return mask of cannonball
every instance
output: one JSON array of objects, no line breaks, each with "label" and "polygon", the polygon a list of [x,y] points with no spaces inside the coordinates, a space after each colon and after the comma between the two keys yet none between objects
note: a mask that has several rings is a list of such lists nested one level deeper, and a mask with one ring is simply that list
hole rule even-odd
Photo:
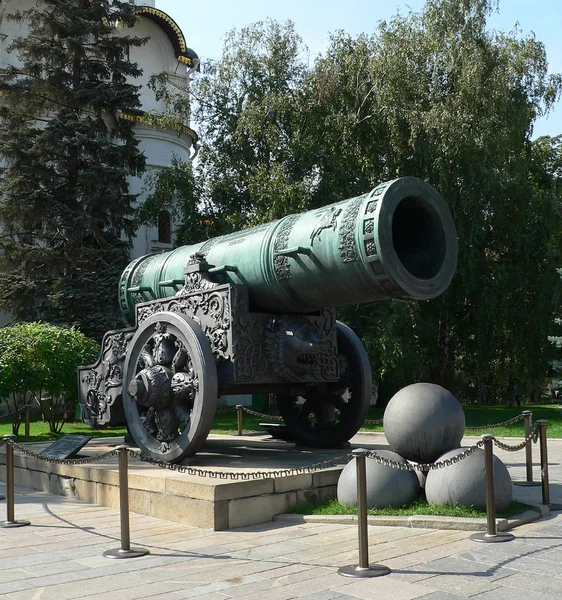
[{"label": "cannonball", "polygon": [[[429,471],[426,479],[425,492],[428,503],[437,505],[470,506],[484,510],[486,509],[486,485],[485,454],[483,450],[479,449],[460,461],[449,466]],[[508,508],[512,499],[512,483],[508,470],[500,459],[494,455],[493,460],[493,470],[495,505],[496,511],[501,512]],[[440,461],[445,460],[463,452],[466,448],[458,448],[448,452],[438,459]]]},{"label": "cannonball", "polygon": [[426,383],[417,383],[406,387],[395,394],[388,403],[383,419],[385,436],[392,449],[409,460],[424,463],[434,462],[437,458],[449,450],[459,447],[465,429],[465,417],[460,402],[448,391],[438,385]]},{"label": "cannonball", "polygon": [[412,461],[408,461],[416,470],[414,471],[418,480],[421,490],[425,490],[425,485],[427,474],[427,473],[428,472],[415,467],[419,467],[418,463]]},{"label": "cannonball", "polygon": [[[420,489],[418,480],[414,472],[408,471],[403,471],[378,463],[375,459],[366,457],[366,476],[367,508],[399,507],[410,504],[420,495]],[[348,506],[355,506],[357,502],[356,461],[354,457],[344,468],[339,478],[337,488],[337,498],[339,503]],[[377,450],[377,455],[401,463],[406,463],[405,459],[396,453],[388,450]]]}]

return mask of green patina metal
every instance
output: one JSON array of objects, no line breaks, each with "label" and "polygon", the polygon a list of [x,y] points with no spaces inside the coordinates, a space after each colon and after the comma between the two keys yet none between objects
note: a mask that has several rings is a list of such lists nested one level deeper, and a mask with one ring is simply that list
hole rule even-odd
[{"label": "green patina metal", "polygon": [[78,369],[82,415],[95,428],[125,420],[137,445],[154,458],[178,462],[198,451],[211,429],[218,395],[268,393],[272,395],[290,435],[306,446],[332,447],[351,439],[366,418],[372,394],[371,368],[362,340],[347,326],[336,321],[335,307],[380,300],[423,300],[435,297],[447,289],[456,268],[457,246],[455,226],[446,204],[435,189],[417,178],[408,177],[381,184],[368,194],[170,252],[138,258],[125,269],[119,283],[119,301],[131,328],[105,333],[98,362]]},{"label": "green patina metal", "polygon": [[184,281],[184,268],[196,253],[204,255],[210,266],[209,275],[215,282],[247,285],[251,311],[309,313],[327,306],[340,306],[394,298],[404,300],[430,299],[442,293],[450,283],[456,267],[457,245],[455,226],[445,202],[433,187],[414,177],[407,177],[381,184],[367,194],[302,214],[288,216],[276,221],[158,255],[149,255],[136,260],[123,273],[119,287],[122,311],[128,322],[134,325],[134,307],[137,303],[170,296],[180,290]]}]

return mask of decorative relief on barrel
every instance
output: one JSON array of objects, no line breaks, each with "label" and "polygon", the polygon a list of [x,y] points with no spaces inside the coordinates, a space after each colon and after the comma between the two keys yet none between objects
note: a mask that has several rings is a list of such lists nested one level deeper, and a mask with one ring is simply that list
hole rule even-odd
[{"label": "decorative relief on barrel", "polygon": [[301,215],[290,215],[282,222],[276,234],[273,251],[273,263],[274,275],[278,281],[286,280],[291,278],[290,266],[288,257],[278,253],[285,248],[286,250],[292,228]]},{"label": "decorative relief on barrel", "polygon": [[212,238],[208,240],[200,247],[199,252],[200,253],[205,256],[210,250],[213,246],[217,244],[220,239],[221,238]]},{"label": "decorative relief on barrel", "polygon": [[390,182],[385,182],[380,184],[370,193],[370,197],[373,198],[377,198],[385,192],[394,182],[395,181],[388,181]]},{"label": "decorative relief on barrel", "polygon": [[368,257],[377,255],[377,249],[374,240],[366,240],[365,243],[365,250],[366,254]]},{"label": "decorative relief on barrel", "polygon": [[372,219],[366,219],[363,224],[363,233],[366,234],[372,234],[374,231],[374,219],[370,218]]},{"label": "decorative relief on barrel", "polygon": [[339,234],[340,238],[339,247],[341,260],[345,263],[354,261],[358,259],[358,255],[355,237],[355,230],[357,218],[364,196],[354,199],[350,202],[344,214]]},{"label": "decorative relief on barrel", "polygon": [[[144,274],[149,266],[155,259],[158,255],[154,254],[154,255],[149,256],[143,261],[135,272],[132,279],[131,286],[133,288],[140,287]],[[131,292],[131,295],[135,304],[144,302],[147,300],[141,291]]]},{"label": "decorative relief on barrel", "polygon": [[313,246],[316,237],[320,242],[322,231],[329,229],[336,231],[337,225],[337,220],[342,211],[342,209],[337,206],[331,206],[326,209],[321,210],[315,213],[315,217],[320,218],[317,224],[314,228],[311,234],[310,239],[311,246]]},{"label": "decorative relief on barrel", "polygon": [[143,276],[147,268],[157,255],[153,255],[146,258],[141,264],[139,268],[138,268],[133,276],[132,283],[132,287],[136,287],[140,285]]},{"label": "decorative relief on barrel", "polygon": [[138,263],[143,260],[143,257],[139,257],[139,258],[131,262],[125,269],[122,275],[121,275],[118,293],[121,309],[124,313],[128,313],[129,309],[127,299],[127,289],[129,277],[131,273]]}]

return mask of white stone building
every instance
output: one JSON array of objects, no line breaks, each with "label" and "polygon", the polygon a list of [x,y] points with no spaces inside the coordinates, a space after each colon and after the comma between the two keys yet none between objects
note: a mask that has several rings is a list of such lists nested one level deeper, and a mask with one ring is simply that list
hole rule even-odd
[{"label": "white stone building", "polygon": [[[173,19],[167,14],[155,7],[155,0],[131,0],[140,19],[132,30],[126,30],[125,34],[148,38],[148,43],[141,47],[131,49],[130,59],[142,68],[143,75],[131,83],[142,86],[140,92],[142,111],[129,117],[135,121],[135,132],[147,160],[147,172],[169,165],[174,155],[183,160],[188,160],[194,157],[196,150],[197,136],[187,122],[180,130],[159,128],[143,124],[142,113],[151,111],[166,112],[163,101],[157,102],[153,93],[147,86],[152,75],[167,73],[171,84],[177,89],[186,90],[192,74],[198,69],[199,60],[194,51],[187,47],[184,35]],[[7,50],[13,40],[26,34],[27,26],[8,19],[10,13],[31,9],[38,4],[38,0],[0,0],[0,68],[17,63],[17,56]],[[173,243],[174,225],[167,210],[162,212],[159,225],[154,227],[143,227],[137,232],[131,253],[132,258],[149,253],[170,249]],[[138,177],[130,177],[130,193],[142,195],[145,185]]]}]

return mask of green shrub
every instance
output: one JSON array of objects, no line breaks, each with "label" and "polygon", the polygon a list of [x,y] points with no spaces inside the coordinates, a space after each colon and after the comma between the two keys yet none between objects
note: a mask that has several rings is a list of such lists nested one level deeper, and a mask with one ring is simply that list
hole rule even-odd
[{"label": "green shrub", "polygon": [[[44,420],[48,422],[52,433],[61,432],[64,423],[74,412],[78,391],[76,370],[79,365],[92,363],[100,350],[98,344],[75,329],[58,327],[43,323],[21,323],[0,329],[0,396],[7,403],[11,398],[16,409],[35,402],[40,406]],[[13,432],[18,435],[21,416],[14,419]]]}]

